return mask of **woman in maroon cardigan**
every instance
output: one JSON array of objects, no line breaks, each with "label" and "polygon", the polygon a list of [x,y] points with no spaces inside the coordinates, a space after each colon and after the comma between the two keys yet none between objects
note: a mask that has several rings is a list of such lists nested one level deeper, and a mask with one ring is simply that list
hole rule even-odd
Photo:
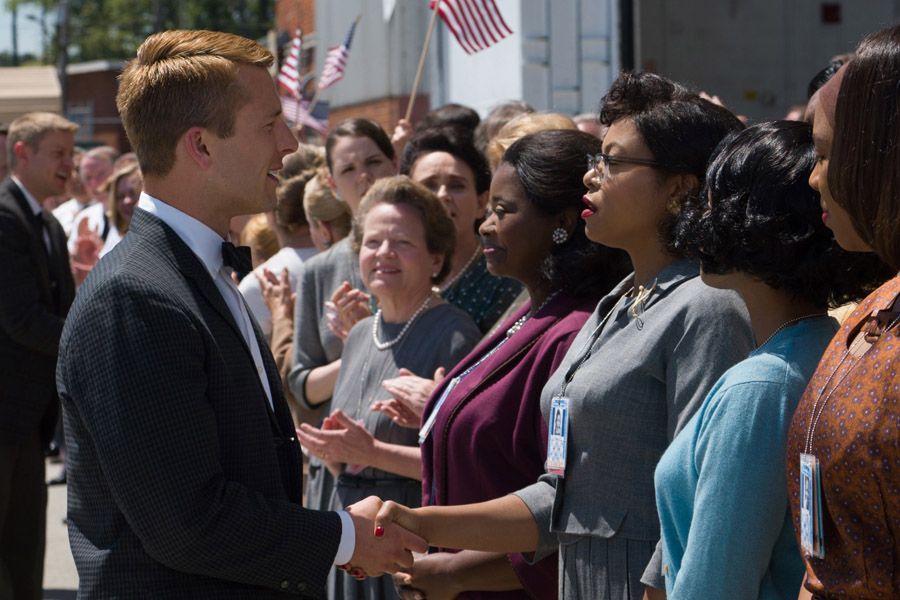
[{"label": "woman in maroon cardigan", "polygon": [[[548,425],[542,419],[539,400],[541,390],[599,300],[631,270],[625,254],[587,241],[580,216],[585,189],[582,180],[585,156],[600,152],[600,141],[579,131],[552,130],[527,136],[514,143],[506,152],[492,180],[488,216],[479,229],[490,273],[519,280],[528,289],[529,301],[488,337],[441,381],[426,407],[422,429],[423,505],[451,505],[473,503],[500,497],[534,482],[544,471]],[[531,566],[522,556],[465,551],[453,554],[439,551],[417,561],[412,573],[397,579],[403,586],[424,591],[427,598],[555,598],[557,593],[557,560],[554,555]]]}]

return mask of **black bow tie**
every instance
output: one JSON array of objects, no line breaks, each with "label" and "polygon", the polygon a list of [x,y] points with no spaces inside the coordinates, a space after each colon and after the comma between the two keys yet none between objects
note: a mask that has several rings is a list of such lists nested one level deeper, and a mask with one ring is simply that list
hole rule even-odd
[{"label": "black bow tie", "polygon": [[226,241],[222,243],[222,253],[224,265],[233,269],[237,273],[238,278],[242,278],[248,274],[252,269],[251,254],[250,248],[246,246],[235,246],[231,243]]}]

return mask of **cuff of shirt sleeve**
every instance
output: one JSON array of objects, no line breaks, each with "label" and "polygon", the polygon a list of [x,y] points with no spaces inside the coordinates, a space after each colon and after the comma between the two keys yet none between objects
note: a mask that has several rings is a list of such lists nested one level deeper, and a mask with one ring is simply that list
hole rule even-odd
[{"label": "cuff of shirt sleeve", "polygon": [[350,562],[355,550],[355,528],[352,519],[347,511],[336,511],[341,520],[342,528],[340,541],[334,561],[334,565],[344,565]]},{"label": "cuff of shirt sleeve", "polygon": [[532,514],[537,526],[539,535],[538,546],[534,553],[522,555],[532,564],[536,563],[556,551],[558,547],[558,539],[555,533],[551,532],[552,514],[556,496],[556,489],[552,481],[552,477],[542,476],[538,482],[512,493],[521,499]]},{"label": "cuff of shirt sleeve", "polygon": [[657,544],[655,551],[650,560],[641,578],[642,583],[647,586],[662,590],[666,590],[666,584],[663,566],[663,556],[662,543],[661,540]]}]

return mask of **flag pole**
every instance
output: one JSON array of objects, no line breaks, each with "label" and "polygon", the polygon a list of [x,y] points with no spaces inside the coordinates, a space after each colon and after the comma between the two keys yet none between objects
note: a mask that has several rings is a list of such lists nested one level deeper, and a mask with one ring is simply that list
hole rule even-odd
[{"label": "flag pole", "polygon": [[433,11],[421,53],[411,93],[409,99],[404,118],[408,121],[410,119],[415,99],[417,94],[417,90],[420,83],[426,59],[430,45],[430,41],[435,27],[441,0],[435,0]]}]

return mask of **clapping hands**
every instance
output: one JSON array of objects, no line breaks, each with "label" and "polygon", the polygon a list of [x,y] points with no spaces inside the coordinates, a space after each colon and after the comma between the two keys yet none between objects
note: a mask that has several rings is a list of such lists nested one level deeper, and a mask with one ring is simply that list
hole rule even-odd
[{"label": "clapping hands", "polygon": [[434,374],[434,379],[428,379],[417,376],[406,368],[400,368],[398,377],[384,380],[381,386],[392,395],[392,399],[376,402],[372,405],[372,409],[386,414],[398,425],[409,428],[416,428],[420,426],[423,413],[428,400],[435,388],[444,379],[445,371],[444,367],[439,367]]},{"label": "clapping hands", "polygon": [[371,300],[368,294],[352,287],[350,283],[345,281],[333,293],[329,301],[325,301],[325,318],[328,329],[342,340],[345,340],[350,330],[359,321],[371,315],[370,304]]}]

